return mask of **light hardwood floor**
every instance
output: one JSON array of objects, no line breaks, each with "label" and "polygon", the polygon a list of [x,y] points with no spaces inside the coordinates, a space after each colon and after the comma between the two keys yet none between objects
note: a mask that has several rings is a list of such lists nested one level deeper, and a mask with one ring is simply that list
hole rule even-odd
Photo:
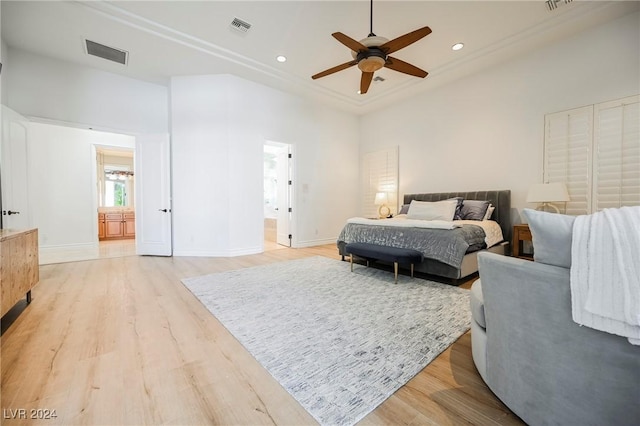
[{"label": "light hardwood floor", "polygon": [[[234,425],[291,424],[298,425],[315,424],[314,420],[233,337],[180,282],[182,278],[317,255],[339,259],[335,244],[305,249],[276,249],[257,255],[230,258],[156,257],[135,256],[46,265],[41,267],[40,282],[33,290],[33,302],[27,306],[22,300],[3,318],[1,344],[1,386],[2,424],[31,424],[31,414],[47,414],[33,409],[55,410],[56,418],[38,423],[51,425],[94,424],[215,424]],[[486,387],[475,369],[471,356],[470,337],[468,332],[409,382],[362,421],[363,425],[402,424],[457,425],[461,424],[494,425],[523,424]],[[461,284],[468,288],[471,280]],[[27,419],[21,418],[22,408]]]}]

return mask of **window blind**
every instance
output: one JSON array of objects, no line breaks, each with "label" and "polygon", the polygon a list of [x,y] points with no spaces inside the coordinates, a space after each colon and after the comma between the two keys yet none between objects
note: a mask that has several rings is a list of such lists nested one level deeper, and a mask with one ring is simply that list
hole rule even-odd
[{"label": "window blind", "polygon": [[571,215],[585,214],[590,211],[591,201],[590,171],[591,167],[590,151],[592,143],[592,127],[593,105],[552,114],[545,115],[545,143],[544,182],[551,183],[562,182],[566,184],[570,199],[566,204],[565,213]]},{"label": "window blind", "polygon": [[593,197],[595,205],[593,210],[597,211],[607,208],[614,208],[624,206],[640,206],[640,107],[639,96],[622,99],[597,105],[594,112],[596,117],[595,130],[597,144],[594,151],[594,184]]},{"label": "window blind", "polygon": [[388,205],[393,213],[397,212],[398,170],[398,146],[367,153],[362,157],[361,194],[361,212],[366,217],[378,217],[378,207],[374,203],[376,192],[386,192],[389,200]]},{"label": "window blind", "polygon": [[571,199],[566,205],[566,214],[574,215],[585,214],[608,208],[640,205],[640,95],[622,99],[545,115],[544,170],[544,182],[565,182]]}]

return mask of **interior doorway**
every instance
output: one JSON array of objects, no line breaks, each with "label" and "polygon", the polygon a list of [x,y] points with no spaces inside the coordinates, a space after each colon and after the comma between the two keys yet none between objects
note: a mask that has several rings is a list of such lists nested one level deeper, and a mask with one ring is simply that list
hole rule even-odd
[{"label": "interior doorway", "polygon": [[135,197],[134,148],[127,149],[118,147],[96,145],[96,159],[98,198],[98,230],[99,248],[98,257],[118,257],[136,254],[135,229]]},{"label": "interior doorway", "polygon": [[267,141],[264,145],[264,228],[265,250],[292,246],[292,184],[293,180],[292,153],[292,145],[271,141]]}]

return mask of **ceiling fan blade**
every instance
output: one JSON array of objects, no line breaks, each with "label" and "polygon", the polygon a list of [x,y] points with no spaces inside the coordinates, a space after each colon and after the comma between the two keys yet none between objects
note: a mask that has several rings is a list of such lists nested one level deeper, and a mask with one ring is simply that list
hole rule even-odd
[{"label": "ceiling fan blade", "polygon": [[369,88],[373,78],[374,73],[372,72],[362,72],[362,74],[360,86],[360,94],[366,94]]},{"label": "ceiling fan blade", "polygon": [[423,78],[427,76],[428,72],[408,63],[392,57],[387,57],[387,60],[384,66],[389,69],[414,76]]},{"label": "ceiling fan blade", "polygon": [[340,32],[332,33],[332,36],[344,45],[352,50],[356,52],[368,50],[368,48],[359,42],[355,40]]},{"label": "ceiling fan blade", "polygon": [[380,47],[386,54],[390,54],[403,48],[415,42],[428,35],[433,31],[427,26],[411,32],[399,37],[389,41],[380,46]]},{"label": "ceiling fan blade", "polygon": [[317,79],[334,73],[348,68],[357,64],[357,61],[353,61],[347,62],[337,66],[331,68],[316,74],[311,77],[313,79]]}]

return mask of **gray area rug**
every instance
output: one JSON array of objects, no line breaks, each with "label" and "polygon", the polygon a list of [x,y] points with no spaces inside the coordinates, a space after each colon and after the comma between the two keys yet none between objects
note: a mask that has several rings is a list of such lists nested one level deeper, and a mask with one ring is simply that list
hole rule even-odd
[{"label": "gray area rug", "polygon": [[400,275],[396,286],[391,272],[355,265],[351,274],[349,263],[322,257],[314,257],[185,279],[181,281],[300,404],[322,425],[348,425],[356,423],[401,387],[470,328],[469,290]]}]

